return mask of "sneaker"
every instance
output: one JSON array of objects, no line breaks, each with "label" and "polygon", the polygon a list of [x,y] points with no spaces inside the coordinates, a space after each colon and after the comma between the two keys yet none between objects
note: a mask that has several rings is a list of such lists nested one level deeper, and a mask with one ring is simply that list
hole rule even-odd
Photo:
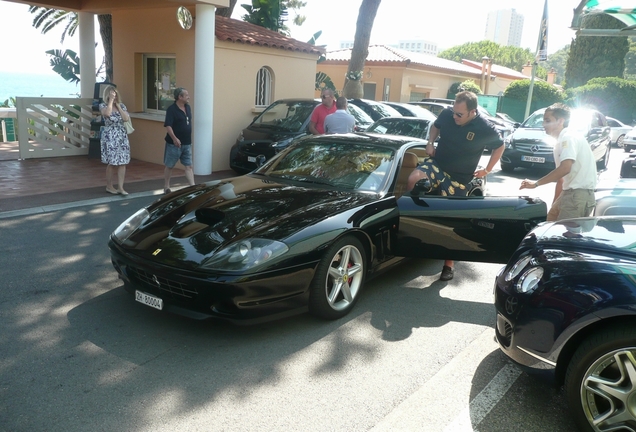
[{"label": "sneaker", "polygon": [[443,267],[439,280],[442,281],[448,281],[452,279],[453,279],[454,273],[454,269],[448,266],[443,266]]}]

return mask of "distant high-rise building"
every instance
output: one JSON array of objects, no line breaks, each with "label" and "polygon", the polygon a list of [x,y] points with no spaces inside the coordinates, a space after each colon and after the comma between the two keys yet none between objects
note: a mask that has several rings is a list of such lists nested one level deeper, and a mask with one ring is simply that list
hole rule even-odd
[{"label": "distant high-rise building", "polygon": [[399,40],[398,44],[396,47],[407,51],[420,53],[432,55],[436,56],[438,53],[437,43],[419,39],[414,40]]},{"label": "distant high-rise building", "polygon": [[485,33],[485,38],[504,46],[513,46],[520,47],[521,43],[523,29],[524,17],[514,9],[493,11],[488,14]]}]

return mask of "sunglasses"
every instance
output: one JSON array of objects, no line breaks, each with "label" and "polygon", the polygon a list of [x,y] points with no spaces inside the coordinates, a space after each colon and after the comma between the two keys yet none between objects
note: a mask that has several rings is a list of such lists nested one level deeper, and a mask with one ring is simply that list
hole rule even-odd
[{"label": "sunglasses", "polygon": [[459,118],[462,118],[464,115],[464,113],[460,113],[456,112],[455,111],[451,109],[451,110],[453,113],[453,115]]}]

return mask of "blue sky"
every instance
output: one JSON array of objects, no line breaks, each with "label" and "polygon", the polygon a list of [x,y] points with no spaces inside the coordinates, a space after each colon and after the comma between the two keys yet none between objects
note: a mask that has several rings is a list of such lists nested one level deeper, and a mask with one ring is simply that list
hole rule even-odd
[{"label": "blue sky", "polygon": [[[522,45],[534,51],[536,47],[544,0],[456,0],[436,3],[423,0],[383,0],[375,20],[370,43],[395,43],[400,39],[412,39],[419,38],[436,42],[441,49],[473,41],[483,40],[487,15],[489,11],[513,8],[525,17]],[[78,50],[77,36],[67,40],[61,47],[59,31],[53,30],[47,35],[43,35],[31,26],[32,18],[27,6],[0,0],[0,32],[4,37],[0,70],[16,72],[22,71],[51,73],[48,58],[44,53],[47,49],[58,48]],[[324,31],[317,43],[336,49],[340,40],[353,40],[360,1],[350,0],[307,0],[307,6],[300,12],[308,18],[301,28],[292,26],[292,36],[306,42],[318,30]],[[580,0],[549,0],[548,52],[552,53],[569,43],[575,35],[569,28],[572,17],[572,11],[578,4]],[[234,16],[239,18],[244,12],[238,1]],[[97,34],[96,41],[101,41]]]}]

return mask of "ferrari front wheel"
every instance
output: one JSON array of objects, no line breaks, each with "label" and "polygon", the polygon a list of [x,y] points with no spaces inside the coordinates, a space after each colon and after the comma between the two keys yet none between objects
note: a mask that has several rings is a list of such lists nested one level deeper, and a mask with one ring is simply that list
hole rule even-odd
[{"label": "ferrari front wheel", "polygon": [[567,400],[575,420],[582,431],[596,432],[607,431],[636,431],[636,329],[625,326],[605,329],[592,335],[582,342],[573,357],[567,370],[565,385]]},{"label": "ferrari front wheel", "polygon": [[359,240],[352,236],[348,236],[339,240],[328,249],[318,266],[310,288],[309,301],[309,312],[313,315],[325,319],[338,319],[348,314],[358,300],[364,282],[366,270],[366,257],[364,247]]}]

